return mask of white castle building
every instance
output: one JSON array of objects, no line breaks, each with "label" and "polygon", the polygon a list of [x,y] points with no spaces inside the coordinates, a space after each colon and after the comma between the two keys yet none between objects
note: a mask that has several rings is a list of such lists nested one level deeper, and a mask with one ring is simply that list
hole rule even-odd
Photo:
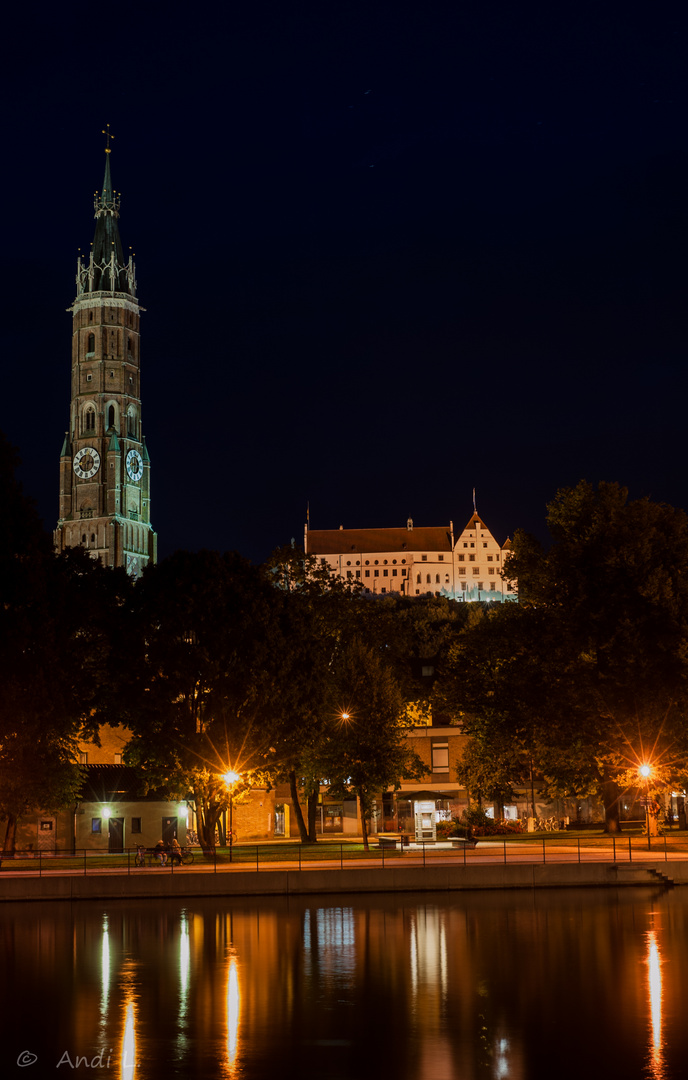
[{"label": "white castle building", "polygon": [[476,511],[460,534],[455,538],[452,521],[448,527],[416,527],[410,518],[405,528],[365,529],[311,530],[306,523],[304,535],[304,552],[316,556],[340,579],[360,582],[365,592],[377,594],[398,593],[408,596],[433,595],[444,596],[460,601],[504,601],[517,599],[513,584],[503,580],[501,573],[511,547],[509,538],[500,546]]}]

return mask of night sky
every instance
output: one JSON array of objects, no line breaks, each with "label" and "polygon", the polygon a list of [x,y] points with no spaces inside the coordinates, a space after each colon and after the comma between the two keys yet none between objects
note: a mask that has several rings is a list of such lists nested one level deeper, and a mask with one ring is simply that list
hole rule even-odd
[{"label": "night sky", "polygon": [[105,123],[112,125],[112,182],[122,193],[120,235],[136,256],[142,323],[143,424],[152,464],[152,517],[162,557],[179,548],[236,549],[255,561],[302,533],[308,503],[312,528],[448,524],[460,531],[471,516],[475,487],[478,510],[500,543],[519,526],[544,536],[545,507],[559,486],[614,479],[640,494],[688,508],[685,448],[688,153],[686,149],[688,22],[682,5],[552,5],[392,3],[286,3],[277,4],[26,5],[15,18],[3,60],[3,385],[0,426],[22,453],[21,480],[51,530],[57,518],[59,454],[68,420],[72,299],[77,252],[93,240],[92,196],[103,180]]}]

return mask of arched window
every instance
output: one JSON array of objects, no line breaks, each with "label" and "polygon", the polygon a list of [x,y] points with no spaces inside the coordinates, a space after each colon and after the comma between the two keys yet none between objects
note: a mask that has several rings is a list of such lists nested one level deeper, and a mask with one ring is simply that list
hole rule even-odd
[{"label": "arched window", "polygon": [[115,409],[114,405],[110,405],[108,411],[108,429],[115,427]]},{"label": "arched window", "polygon": [[421,584],[421,576],[419,573],[417,576],[417,584]]},{"label": "arched window", "polygon": [[87,541],[87,537],[86,534],[82,534],[82,544],[86,545]]},{"label": "arched window", "polygon": [[130,407],[127,413],[127,434],[135,438],[137,433],[136,418],[136,412],[134,408]]},{"label": "arched window", "polygon": [[439,584],[440,582],[440,575],[438,574],[436,574],[435,581],[435,583]]},{"label": "arched window", "polygon": [[91,536],[91,543],[94,544],[95,544],[95,542],[96,538],[94,533],[92,533]]},{"label": "arched window", "polygon": [[91,432],[95,431],[95,422],[96,416],[95,411],[92,407],[88,407],[85,413],[85,432]]},{"label": "arched window", "polygon": [[93,354],[95,351],[95,337],[94,333],[89,333],[87,341],[87,354]]},{"label": "arched window", "polygon": [[429,574],[427,574],[426,579],[426,583],[431,583],[431,575]]}]

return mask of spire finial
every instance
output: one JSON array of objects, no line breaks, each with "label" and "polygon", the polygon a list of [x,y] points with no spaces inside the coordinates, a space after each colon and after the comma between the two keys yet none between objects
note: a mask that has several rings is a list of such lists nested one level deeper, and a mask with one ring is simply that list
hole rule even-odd
[{"label": "spire finial", "polygon": [[106,144],[105,153],[107,154],[111,153],[110,144],[110,140],[114,138],[110,131],[110,123],[106,124],[106,129],[102,129],[102,133],[106,135]]}]

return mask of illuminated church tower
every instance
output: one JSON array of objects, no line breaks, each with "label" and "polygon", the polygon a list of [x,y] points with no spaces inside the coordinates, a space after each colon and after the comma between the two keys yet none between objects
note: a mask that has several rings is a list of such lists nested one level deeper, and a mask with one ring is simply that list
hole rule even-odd
[{"label": "illuminated church tower", "polygon": [[150,463],[141,427],[140,350],[140,308],[136,295],[135,267],[131,255],[125,264],[118,226],[120,199],[112,188],[108,145],[102,191],[95,199],[95,234],[89,261],[78,257],[75,300],[70,310],[73,316],[70,418],[60,457],[59,521],[54,535],[57,550],[81,545],[109,567],[125,567],[135,578],[147,563],[156,561],[156,535],[150,523]]}]

